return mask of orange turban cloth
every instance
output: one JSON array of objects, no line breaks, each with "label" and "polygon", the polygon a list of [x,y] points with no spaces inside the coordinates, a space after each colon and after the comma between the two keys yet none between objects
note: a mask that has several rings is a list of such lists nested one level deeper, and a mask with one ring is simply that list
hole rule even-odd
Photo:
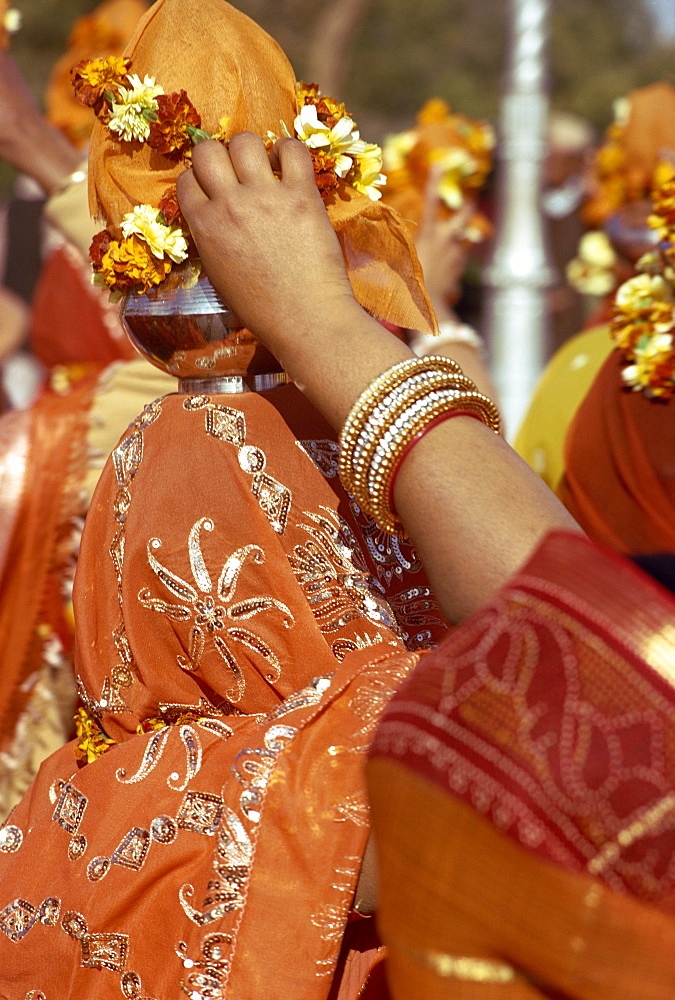
[{"label": "orange turban cloth", "polygon": [[675,156],[675,87],[666,82],[658,82],[632,92],[630,96],[630,112],[623,136],[623,141],[631,187],[649,189],[656,166],[661,161],[668,158],[668,153]]},{"label": "orange turban cloth", "polygon": [[642,393],[625,390],[621,375],[623,361],[619,351],[614,351],[605,362],[571,424],[566,441],[565,473],[558,492],[561,500],[590,537],[617,550],[633,554],[675,551],[675,399],[651,400]]},{"label": "orange turban cloth", "polygon": [[46,114],[51,123],[62,130],[74,145],[80,147],[86,144],[96,121],[91,109],[83,107],[76,99],[73,93],[70,73],[72,66],[81,60],[121,53],[148,6],[145,0],[106,0],[92,12],[76,20],[68,40],[68,49],[56,63],[52,71],[45,95]]},{"label": "orange turban cloth", "polygon": [[[140,23],[125,53],[132,61],[131,72],[142,78],[150,74],[166,92],[185,90],[200,115],[204,129],[214,134],[225,116],[229,117],[228,136],[248,129],[264,138],[269,130],[281,135],[283,122],[291,133],[297,112],[295,73],[278,44],[250,19],[223,0],[158,0]],[[436,328],[433,312],[423,286],[422,273],[409,233],[397,213],[343,183],[328,197],[327,210],[340,241],[354,292],[361,305],[373,316],[402,327],[428,331]],[[94,216],[104,218],[111,229],[118,227],[124,215],[140,204],[158,205],[164,193],[184,169],[145,145],[118,141],[98,122],[93,133],[90,154],[90,208]]]}]

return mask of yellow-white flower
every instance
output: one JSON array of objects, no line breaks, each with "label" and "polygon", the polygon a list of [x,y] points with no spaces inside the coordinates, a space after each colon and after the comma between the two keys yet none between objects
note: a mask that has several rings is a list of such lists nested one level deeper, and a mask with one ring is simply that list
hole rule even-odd
[{"label": "yellow-white flower", "polygon": [[671,302],[673,298],[673,290],[667,281],[660,275],[638,274],[624,282],[619,288],[616,295],[616,306],[624,312],[632,312],[644,308],[648,308],[655,302]]},{"label": "yellow-white flower", "polygon": [[381,148],[375,144],[366,143],[364,152],[356,156],[354,162],[354,169],[350,175],[349,181],[356,190],[366,195],[373,201],[380,199],[382,194],[377,188],[386,184],[386,178],[382,172],[383,159]]},{"label": "yellow-white flower", "polygon": [[600,231],[589,231],[582,236],[579,242],[578,255],[583,262],[599,268],[613,268],[617,262],[617,256],[606,234]]},{"label": "yellow-white flower", "polygon": [[440,177],[438,191],[439,196],[450,209],[457,210],[464,204],[464,195],[461,184],[465,180],[473,175],[478,168],[478,163],[471,153],[460,147],[456,147],[446,150],[437,150],[432,157],[432,164],[434,171],[437,171]]},{"label": "yellow-white flower", "polygon": [[132,212],[126,214],[121,224],[122,234],[126,237],[136,234],[147,243],[153,255],[159,259],[163,258],[165,254],[177,264],[188,256],[186,239],[179,228],[172,229],[157,220],[158,210],[152,206],[143,204],[135,207]]},{"label": "yellow-white flower", "polygon": [[637,389],[650,385],[650,377],[657,366],[666,360],[673,349],[673,336],[668,333],[659,333],[649,338],[646,343],[636,345],[634,350],[635,356],[635,362],[623,369],[622,376],[627,384]]},{"label": "yellow-white flower", "polygon": [[12,34],[19,30],[21,26],[21,14],[19,10],[9,8],[4,14],[3,23],[4,29],[10,34]]},{"label": "yellow-white flower", "polygon": [[110,114],[109,128],[120,136],[122,140],[130,141],[135,139],[143,141],[148,137],[150,130],[150,125],[144,113],[148,111],[156,112],[158,107],[156,97],[164,93],[163,89],[156,85],[154,78],[146,75],[143,82],[137,74],[129,74],[127,78],[131,86],[127,88],[119,87],[119,101],[113,102]]},{"label": "yellow-white flower", "polygon": [[405,167],[407,157],[418,141],[414,130],[410,130],[388,136],[385,140],[383,150],[383,160],[385,168],[388,172],[400,170]]},{"label": "yellow-white flower", "polygon": [[344,178],[353,165],[354,157],[366,153],[368,144],[361,140],[354,121],[346,115],[340,119],[332,129],[319,120],[316,107],[312,105],[305,105],[293,123],[297,137],[310,148],[325,150],[336,160],[336,172],[340,177]]}]

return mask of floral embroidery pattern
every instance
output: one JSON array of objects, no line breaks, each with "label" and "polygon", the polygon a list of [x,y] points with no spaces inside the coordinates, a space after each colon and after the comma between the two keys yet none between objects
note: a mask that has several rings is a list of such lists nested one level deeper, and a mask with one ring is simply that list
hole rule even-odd
[{"label": "floral embroidery pattern", "polygon": [[233,674],[236,686],[226,692],[227,698],[236,703],[244,696],[245,680],[230,644],[240,644],[256,652],[265,659],[267,667],[266,680],[271,681],[278,679],[282,665],[267,643],[248,629],[234,624],[247,620],[263,612],[275,610],[281,613],[284,627],[289,628],[295,621],[290,609],[282,602],[266,595],[234,602],[240,572],[247,559],[259,564],[265,559],[263,550],[257,545],[247,545],[236,550],[225,562],[215,585],[206,567],[200,540],[201,531],[214,531],[214,522],[204,516],[192,526],[188,541],[189,557],[194,586],[162,565],[153,553],[163,545],[159,538],[150,538],[147,548],[149,565],[159,580],[173,596],[184,603],[174,605],[154,596],[147,587],[139,592],[138,599],[144,607],[164,614],[174,621],[191,623],[187,656],[178,655],[178,665],[186,671],[198,671],[207,639],[211,641],[212,645]]},{"label": "floral embroidery pattern", "polygon": [[298,526],[311,537],[304,545],[296,545],[289,560],[322,632],[327,633],[335,632],[352,620],[365,618],[376,624],[386,626],[398,635],[399,630],[393,614],[382,592],[367,573],[355,566],[354,553],[358,551],[358,546],[349,526],[328,508],[322,507],[320,515],[305,511],[306,521]]}]

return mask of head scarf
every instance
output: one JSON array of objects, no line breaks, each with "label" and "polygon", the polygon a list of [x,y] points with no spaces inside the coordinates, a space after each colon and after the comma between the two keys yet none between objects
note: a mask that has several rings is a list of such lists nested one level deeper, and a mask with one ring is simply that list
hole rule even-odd
[{"label": "head scarf", "polygon": [[614,351],[605,362],[571,424],[566,441],[565,473],[559,489],[559,497],[589,536],[617,550],[629,553],[675,552],[675,400],[649,399],[644,392],[628,391],[621,377],[623,359],[619,351]]},{"label": "head scarf", "polygon": [[[125,53],[132,61],[132,73],[153,76],[166,92],[185,90],[201,116],[203,129],[215,133],[223,116],[229,116],[228,135],[247,130],[264,137],[268,131],[282,135],[282,123],[291,131],[297,112],[295,73],[279,46],[258,25],[223,0],[158,0],[143,18]],[[361,305],[372,315],[402,327],[429,331],[435,327],[435,319],[423,286],[421,270],[412,241],[401,219],[392,210],[342,182],[327,204],[329,216],[339,238],[354,292]],[[148,147],[117,142],[102,124],[95,124],[90,153],[90,210],[95,217],[104,219],[110,228],[118,227],[124,215],[140,204],[157,205],[168,187],[183,170]]]}]

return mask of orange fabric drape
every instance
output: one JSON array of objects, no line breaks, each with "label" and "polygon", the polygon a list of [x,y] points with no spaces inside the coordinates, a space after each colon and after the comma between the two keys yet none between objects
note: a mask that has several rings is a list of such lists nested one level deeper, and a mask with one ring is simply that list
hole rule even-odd
[{"label": "orange fabric drape", "polygon": [[[51,757],[10,819],[0,860],[0,997],[13,999],[32,990],[69,997],[132,988],[157,1000],[210,988],[212,996],[278,1000],[356,996],[378,952],[368,920],[355,922],[349,937],[354,956],[347,961],[340,949],[369,828],[362,770],[364,754],[381,707],[417,659],[404,648],[436,642],[446,631],[411,548],[383,535],[350,501],[337,480],[335,435],[291,385],[265,393],[206,397],[168,396],[147,407],[116,447],[97,487],[85,527],[75,588],[76,670],[83,700],[115,745],[87,766],[79,766],[69,745]],[[342,991],[332,981],[337,962],[347,978]]]},{"label": "orange fabric drape", "polygon": [[602,367],[569,428],[565,446],[565,472],[557,492],[561,500],[590,537],[616,550],[635,554],[675,551],[675,400],[650,400],[641,392],[633,392],[624,387],[621,377],[622,360],[619,351],[614,351]]},{"label": "orange fabric drape", "polygon": [[368,783],[381,878],[378,924],[389,951],[389,976],[394,1000],[532,1000],[551,997],[579,1000],[669,1000],[675,989],[675,680],[675,599],[629,562],[596,547],[581,535],[555,532],[487,606],[454,631],[439,648],[428,655],[390,701],[375,735],[368,767]]},{"label": "orange fabric drape", "polygon": [[0,807],[4,806],[3,785],[22,764],[22,756],[32,754],[32,747],[15,745],[22,719],[40,671],[48,658],[50,645],[56,641],[61,656],[72,653],[72,630],[64,612],[69,599],[62,589],[75,553],[74,533],[83,512],[80,494],[86,468],[86,434],[88,413],[96,383],[96,375],[90,375],[66,397],[45,395],[34,409],[22,416],[19,426],[13,413],[4,418],[2,426],[14,430],[2,444],[2,457],[10,472],[16,461],[15,448],[19,434],[26,432],[22,475],[14,484],[11,496],[3,497],[3,517],[10,525],[0,569],[0,747]]},{"label": "orange fabric drape", "polygon": [[92,286],[90,267],[73,247],[66,245],[55,249],[44,263],[33,299],[30,329],[31,350],[48,369],[59,364],[90,362],[105,365],[117,360],[132,359],[136,354],[122,328],[117,307],[109,304],[107,292]]}]

